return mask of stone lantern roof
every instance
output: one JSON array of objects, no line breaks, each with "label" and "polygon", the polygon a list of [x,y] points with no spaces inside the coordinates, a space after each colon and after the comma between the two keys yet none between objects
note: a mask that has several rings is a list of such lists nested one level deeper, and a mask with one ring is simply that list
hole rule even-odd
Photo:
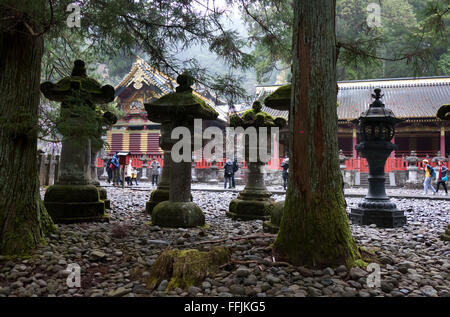
[{"label": "stone lantern roof", "polygon": [[445,104],[439,108],[436,116],[442,120],[445,120],[450,121],[450,104]]},{"label": "stone lantern roof", "polygon": [[189,74],[185,73],[177,76],[177,83],[180,85],[176,88],[176,92],[167,94],[153,102],[144,104],[148,115],[149,120],[160,123],[170,121],[189,121],[197,118],[207,120],[214,120],[218,117],[219,113],[217,112],[202,99],[194,94],[191,86],[193,83],[193,79]]},{"label": "stone lantern roof", "polygon": [[241,116],[237,115],[233,115],[230,119],[230,126],[235,127],[241,126],[244,128],[252,126],[255,127],[278,127],[283,128],[286,124],[286,119],[280,117],[274,118],[269,114],[261,110],[262,106],[260,101],[254,101],[252,108],[244,112]]},{"label": "stone lantern roof", "polygon": [[288,111],[290,107],[291,93],[291,84],[287,84],[282,86],[277,89],[267,97],[264,100],[264,104],[268,107],[277,110],[284,111]]},{"label": "stone lantern roof", "polygon": [[398,118],[394,115],[393,111],[385,107],[384,103],[380,99],[385,95],[381,95],[381,88],[375,88],[374,91],[376,93],[371,95],[375,100],[371,105],[370,103],[369,109],[363,112],[359,118],[351,121],[356,124],[362,120],[378,121],[387,122],[385,123],[395,124],[404,120]]},{"label": "stone lantern roof", "polygon": [[75,60],[71,76],[63,78],[55,84],[49,82],[45,82],[41,84],[40,88],[45,97],[51,100],[61,102],[67,101],[68,97],[75,95],[75,92],[86,94],[86,101],[96,104],[102,104],[112,102],[114,99],[114,88],[109,85],[102,86],[94,79],[87,77],[86,72],[85,63],[81,60]]}]

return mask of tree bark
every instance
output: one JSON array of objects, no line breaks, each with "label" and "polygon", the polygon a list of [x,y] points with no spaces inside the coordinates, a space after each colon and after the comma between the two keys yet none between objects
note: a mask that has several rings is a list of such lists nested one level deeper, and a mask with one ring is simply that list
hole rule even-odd
[{"label": "tree bark", "polygon": [[292,263],[316,267],[342,264],[351,265],[360,257],[351,233],[345,207],[341,174],[339,166],[337,139],[337,118],[336,103],[337,95],[336,74],[335,21],[335,0],[316,0],[314,1],[296,1],[294,6],[293,71],[292,90],[289,126],[290,132],[290,162],[289,185],[287,190],[284,213],[277,238],[274,245],[275,255]]},{"label": "tree bark", "polygon": [[[0,70],[0,90],[2,98],[0,100],[0,248],[0,254],[13,255],[26,255],[42,241],[46,232],[53,230],[53,222],[47,213],[39,194],[39,182],[37,172],[37,128],[38,108],[40,95],[39,88],[41,62],[43,51],[43,36],[31,36],[32,32],[38,35],[39,29],[35,12],[24,12],[17,8],[24,8],[25,0],[7,1],[8,7],[0,4]],[[39,0],[41,11],[44,6],[44,2]],[[39,8],[37,1],[32,7]]]}]

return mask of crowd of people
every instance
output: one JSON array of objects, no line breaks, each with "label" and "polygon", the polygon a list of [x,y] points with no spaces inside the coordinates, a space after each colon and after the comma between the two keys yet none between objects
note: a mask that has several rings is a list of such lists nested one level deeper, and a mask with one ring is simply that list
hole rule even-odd
[{"label": "crowd of people", "polygon": [[[107,179],[108,183],[113,183],[113,186],[122,186],[123,182],[120,171],[121,169],[118,153],[115,153],[112,158],[107,161],[106,165],[106,169],[108,177]],[[125,180],[128,186],[133,186],[133,181],[137,187],[138,185],[138,170],[131,165],[131,161],[124,165],[125,176]],[[161,173],[161,167],[158,161],[153,157],[150,167],[150,173],[152,181],[152,186],[157,186],[159,177]]]}]

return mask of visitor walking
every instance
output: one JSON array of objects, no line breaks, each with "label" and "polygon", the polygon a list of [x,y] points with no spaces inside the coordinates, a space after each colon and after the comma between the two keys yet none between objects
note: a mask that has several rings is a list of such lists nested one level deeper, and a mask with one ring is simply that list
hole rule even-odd
[{"label": "visitor walking", "polygon": [[448,169],[444,164],[443,166],[443,161],[438,161],[438,165],[439,169],[437,180],[437,186],[435,194],[437,194],[439,190],[441,183],[445,191],[445,195],[448,195],[447,186],[446,187],[446,182],[448,179],[447,173]]},{"label": "visitor walking", "polygon": [[431,182],[432,178],[435,176],[435,172],[432,166],[428,164],[429,162],[427,159],[423,160],[423,164],[425,167],[425,171],[424,188],[424,192],[426,196],[430,187],[434,194],[436,191],[432,185]]},{"label": "visitor walking", "polygon": [[234,158],[233,163],[233,172],[231,178],[232,188],[235,188],[235,173],[239,170],[240,166],[237,160],[237,158]]},{"label": "visitor walking", "polygon": [[132,184],[134,179],[136,186],[138,186],[137,177],[138,172],[136,168],[135,167],[132,171],[132,177],[131,182]]},{"label": "visitor walking", "polygon": [[233,168],[233,164],[231,161],[227,161],[224,165],[224,188],[226,188],[228,182],[229,186],[228,188],[231,189],[232,187],[232,182]]},{"label": "visitor walking", "polygon": [[113,186],[119,186],[120,181],[121,183],[120,176],[120,165],[119,161],[118,152],[116,152],[116,154],[112,157],[111,162],[112,166],[113,180]]},{"label": "visitor walking", "polygon": [[288,174],[289,164],[289,158],[286,157],[281,164],[281,166],[283,170],[282,174],[283,180],[283,187],[285,191],[287,187]]},{"label": "visitor walking", "polygon": [[154,186],[158,184],[158,180],[160,171],[160,167],[161,169],[159,162],[158,163],[154,157],[150,165],[150,169],[152,180],[152,186]]},{"label": "visitor walking", "polygon": [[127,183],[128,186],[132,186],[132,182],[131,180],[132,174],[132,170],[131,161],[127,166],[126,164],[125,174],[126,172],[125,177],[125,179]]},{"label": "visitor walking", "polygon": [[106,171],[108,176],[107,180],[109,184],[110,183],[113,177],[113,171],[114,167],[112,163],[112,159],[109,159],[106,164]]}]

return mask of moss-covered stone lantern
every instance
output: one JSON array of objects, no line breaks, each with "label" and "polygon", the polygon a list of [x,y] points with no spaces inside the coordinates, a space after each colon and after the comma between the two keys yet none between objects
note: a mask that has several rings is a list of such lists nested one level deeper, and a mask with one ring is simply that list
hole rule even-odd
[{"label": "moss-covered stone lantern", "polygon": [[[230,126],[235,127],[241,127],[245,129],[252,127],[256,128],[256,142],[252,142],[251,137],[245,144],[245,158],[248,163],[247,179],[245,188],[239,193],[238,197],[230,202],[229,209],[227,216],[236,219],[248,220],[255,219],[262,219],[267,220],[275,201],[269,197],[273,194],[265,187],[264,176],[261,169],[265,164],[260,156],[259,150],[260,144],[260,132],[259,128],[267,128],[267,145],[270,149],[272,135],[271,128],[275,127],[282,128],[287,124],[284,118],[274,118],[261,110],[262,107],[260,101],[255,101],[251,109],[245,112],[241,117],[234,115],[230,118]],[[257,153],[256,161],[249,160],[249,155],[252,151]]]},{"label": "moss-covered stone lantern", "polygon": [[[291,91],[291,84],[287,84],[280,87],[264,99],[264,104],[268,107],[276,110],[285,111],[290,111]],[[265,232],[277,233],[279,229],[280,224],[284,209],[284,205],[285,201],[277,202],[270,212],[270,220],[264,222],[263,228]]]},{"label": "moss-covered stone lantern", "polygon": [[[214,120],[218,117],[218,113],[199,97],[194,94],[192,89],[193,79],[189,74],[186,73],[179,75],[176,82],[180,85],[176,88],[176,92],[168,94],[153,102],[145,105],[149,120],[156,122],[161,123],[161,138],[160,144],[165,146],[165,156],[171,151],[173,144],[179,141],[171,139],[171,133],[174,128],[179,127],[184,127],[189,129],[191,137],[190,148],[190,157],[192,159],[194,123],[194,119]],[[169,199],[158,203],[152,208],[152,224],[165,227],[191,227],[204,225],[205,219],[203,212],[196,204],[191,201],[191,160],[187,161],[175,162],[170,155],[166,161],[165,157],[163,173],[170,168],[170,178]]]},{"label": "moss-covered stone lantern", "polygon": [[65,223],[91,221],[101,221],[108,220],[105,210],[105,202],[101,200],[99,190],[93,183],[90,166],[92,142],[98,141],[99,122],[100,118],[95,109],[95,104],[104,104],[114,100],[114,88],[109,85],[102,86],[94,79],[87,77],[84,61],[76,60],[71,76],[64,78],[55,84],[48,82],[41,83],[40,89],[46,98],[54,101],[61,102],[61,108],[60,119],[57,124],[57,128],[63,136],[59,177],[54,185],[49,187],[45,194],[44,201],[46,208],[55,223]]},{"label": "moss-covered stone lantern", "polygon": [[382,98],[381,89],[376,88],[372,96],[375,100],[366,111],[362,113],[361,117],[353,122],[360,125],[361,142],[354,147],[367,159],[369,167],[369,189],[364,201],[358,204],[358,208],[351,208],[350,219],[355,223],[361,225],[366,225],[375,224],[379,227],[398,227],[406,224],[406,218],[403,211],[397,209],[395,203],[391,202],[385,191],[385,178],[384,173],[385,163],[392,150],[396,149],[396,145],[390,142],[394,136],[395,130],[395,124],[404,120],[396,118],[391,110],[386,108],[380,99]]}]

